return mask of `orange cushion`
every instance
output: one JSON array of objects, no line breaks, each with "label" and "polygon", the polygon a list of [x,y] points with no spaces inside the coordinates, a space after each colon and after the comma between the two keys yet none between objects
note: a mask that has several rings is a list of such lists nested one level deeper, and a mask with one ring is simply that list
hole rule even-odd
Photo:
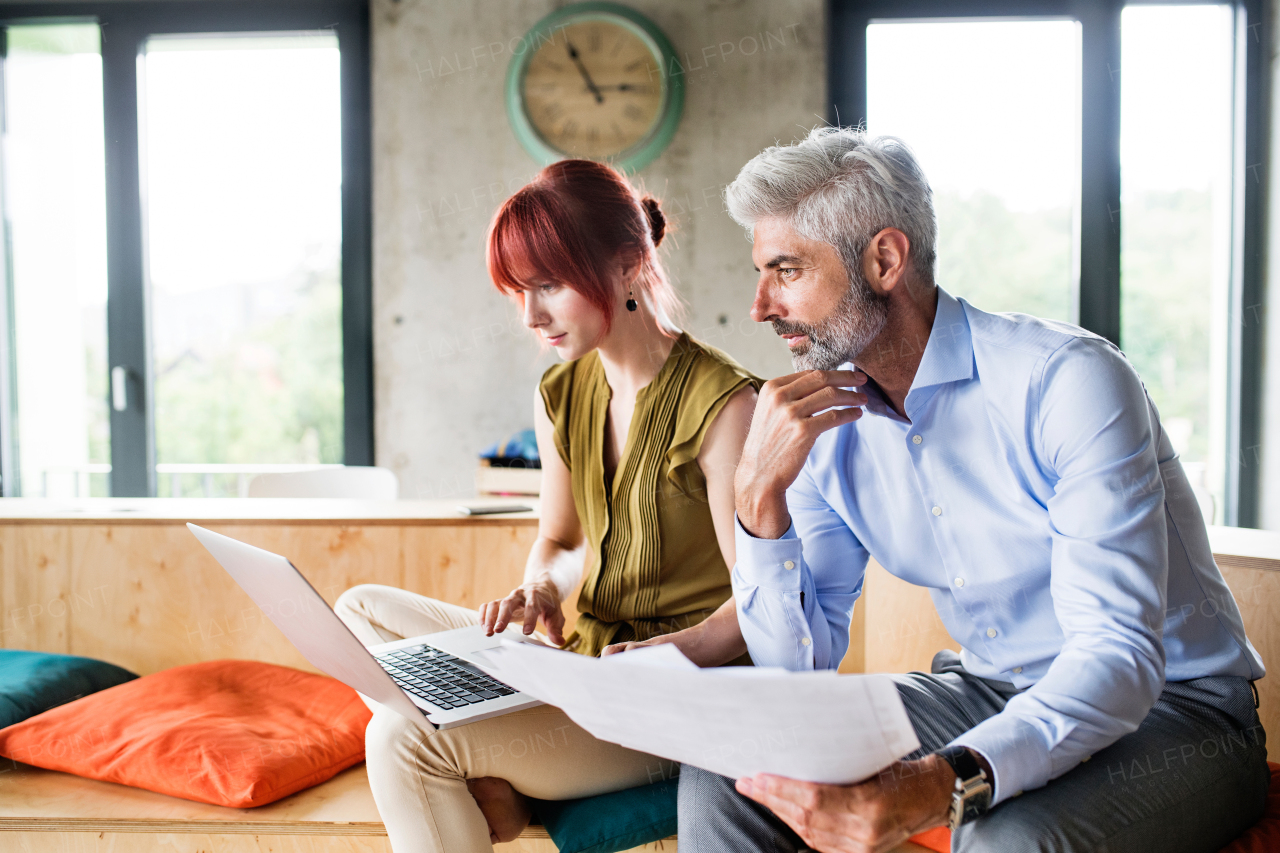
[{"label": "orange cushion", "polygon": [[[1267,762],[1271,773],[1271,780],[1265,813],[1261,820],[1219,853],[1273,853],[1280,850],[1280,764]],[[925,832],[911,838],[912,842],[938,853],[950,853],[950,831],[943,826]]]},{"label": "orange cushion", "polygon": [[238,808],[258,807],[326,780],[364,758],[364,731],[371,715],[354,690],[331,678],[259,662],[227,660],[188,665],[139,678],[48,711],[0,730],[0,755],[35,766],[128,785],[201,802]]},{"label": "orange cushion", "polygon": [[931,829],[910,838],[911,842],[938,853],[949,853],[950,849],[951,831],[945,826]]}]

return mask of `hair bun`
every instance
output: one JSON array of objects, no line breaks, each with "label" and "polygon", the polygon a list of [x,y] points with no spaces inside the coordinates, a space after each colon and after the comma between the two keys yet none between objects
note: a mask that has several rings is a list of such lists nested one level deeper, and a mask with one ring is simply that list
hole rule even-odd
[{"label": "hair bun", "polygon": [[659,201],[652,196],[647,195],[642,198],[641,202],[646,213],[654,246],[657,247],[662,242],[666,229],[666,218],[660,207]]}]

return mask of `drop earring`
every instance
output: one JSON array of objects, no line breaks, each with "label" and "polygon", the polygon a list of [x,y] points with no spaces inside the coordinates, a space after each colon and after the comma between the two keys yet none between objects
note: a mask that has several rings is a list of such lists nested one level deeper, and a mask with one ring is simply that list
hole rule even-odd
[{"label": "drop earring", "polygon": [[633,312],[637,310],[638,304],[633,295],[630,289],[629,290],[628,298],[625,304],[628,311]]}]

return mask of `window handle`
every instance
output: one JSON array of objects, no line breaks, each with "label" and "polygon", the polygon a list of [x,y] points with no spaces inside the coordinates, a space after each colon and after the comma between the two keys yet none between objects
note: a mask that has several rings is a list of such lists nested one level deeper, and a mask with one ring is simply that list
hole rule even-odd
[{"label": "window handle", "polygon": [[115,366],[111,372],[111,386],[112,406],[115,411],[120,412],[126,411],[128,407],[127,391],[128,369],[122,366]]}]

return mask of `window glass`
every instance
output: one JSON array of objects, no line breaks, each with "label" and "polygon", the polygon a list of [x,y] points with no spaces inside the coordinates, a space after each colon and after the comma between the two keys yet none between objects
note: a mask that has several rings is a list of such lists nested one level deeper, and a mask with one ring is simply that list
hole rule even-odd
[{"label": "window glass", "polygon": [[1076,210],[1079,191],[1080,31],[1077,22],[1052,20],[1006,21],[963,20],[918,22],[874,21],[867,29],[867,123],[870,134],[899,136],[913,149],[932,185],[939,226],[937,280],[947,291],[989,311],[1020,311],[1051,318],[1071,320],[1076,266]]},{"label": "window glass", "polygon": [[1231,239],[1233,13],[1228,5],[1128,8],[1122,14],[1122,231],[1122,347],[1143,378],[1208,518],[1222,524],[1226,381],[1226,325]]},{"label": "window glass", "polygon": [[249,472],[280,463],[306,465],[343,462],[343,409],[340,266],[341,214],[339,51],[333,32],[151,37],[143,58],[141,117],[155,399],[155,430],[159,496],[242,494]]},{"label": "window glass", "polygon": [[14,405],[19,483],[6,485],[9,493],[33,497],[105,496],[109,491],[110,451],[106,350],[106,245],[102,70],[98,26],[91,24],[9,25],[4,70],[3,192],[9,231],[8,260],[12,280]]}]

